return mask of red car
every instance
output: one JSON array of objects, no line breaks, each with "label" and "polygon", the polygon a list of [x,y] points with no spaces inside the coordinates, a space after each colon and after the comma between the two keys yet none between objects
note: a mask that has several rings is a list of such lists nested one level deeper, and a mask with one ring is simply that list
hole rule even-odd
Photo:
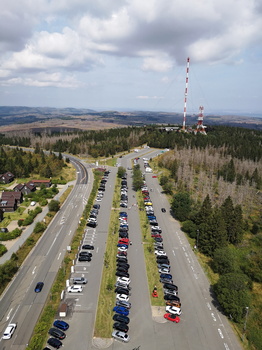
[{"label": "red car", "polygon": [[119,239],[118,243],[127,244],[129,244],[129,241],[131,241],[127,238],[123,238]]},{"label": "red car", "polygon": [[164,318],[170,321],[178,323],[180,322],[180,319],[177,315],[169,313],[166,313],[164,316]]},{"label": "red car", "polygon": [[162,236],[160,234],[154,233],[150,235],[152,236],[150,237],[157,238],[161,238]]}]

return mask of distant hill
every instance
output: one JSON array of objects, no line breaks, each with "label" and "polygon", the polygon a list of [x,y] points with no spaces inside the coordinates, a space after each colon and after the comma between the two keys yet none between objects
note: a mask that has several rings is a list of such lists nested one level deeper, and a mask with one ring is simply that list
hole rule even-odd
[{"label": "distant hill", "polygon": [[[36,107],[12,106],[0,106],[0,132],[28,130],[34,130],[49,129],[58,131],[75,130],[84,130],[110,128],[118,126],[136,125],[161,124],[182,125],[183,115],[178,113],[143,111],[104,111],[100,112],[90,109],[62,108]],[[210,126],[215,125],[223,125],[250,128],[258,130],[262,130],[262,118],[246,116],[226,115],[206,115],[204,118],[204,125]],[[191,126],[197,123],[198,115],[187,115],[186,124]]]}]

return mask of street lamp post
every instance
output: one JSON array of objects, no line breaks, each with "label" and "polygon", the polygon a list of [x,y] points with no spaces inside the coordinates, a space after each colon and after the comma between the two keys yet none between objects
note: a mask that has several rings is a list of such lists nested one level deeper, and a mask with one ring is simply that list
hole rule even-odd
[{"label": "street lamp post", "polygon": [[249,307],[245,307],[246,312],[244,326],[243,328],[242,341],[244,340],[244,335],[246,331],[247,321],[249,311]]}]

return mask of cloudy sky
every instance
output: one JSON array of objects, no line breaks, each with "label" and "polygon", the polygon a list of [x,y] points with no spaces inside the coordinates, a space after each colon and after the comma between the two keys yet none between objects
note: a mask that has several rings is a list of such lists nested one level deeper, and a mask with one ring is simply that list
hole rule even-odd
[{"label": "cloudy sky", "polygon": [[205,113],[217,112],[262,114],[262,0],[18,0],[0,0],[0,105],[10,105],[89,108],[101,110],[113,109],[162,110],[183,113],[186,76],[186,60],[190,56],[187,107],[188,112],[197,113],[200,105],[204,106]]}]

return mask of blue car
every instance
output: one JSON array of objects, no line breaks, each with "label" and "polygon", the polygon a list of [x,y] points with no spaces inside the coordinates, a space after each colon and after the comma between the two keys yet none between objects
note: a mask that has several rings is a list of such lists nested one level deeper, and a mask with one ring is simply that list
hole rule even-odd
[{"label": "blue car", "polygon": [[53,324],[53,326],[54,326],[64,331],[65,331],[69,328],[69,324],[64,321],[60,320],[56,320]]},{"label": "blue car", "polygon": [[113,308],[113,312],[114,311],[119,314],[121,315],[128,316],[129,314],[129,310],[122,306],[116,306]]},{"label": "blue car", "polygon": [[160,276],[161,279],[172,279],[172,275],[171,274],[167,274],[161,273]]},{"label": "blue car", "polygon": [[149,220],[156,220],[156,216],[153,215],[149,215],[147,216]]},{"label": "blue car", "polygon": [[35,288],[35,292],[37,293],[41,292],[42,288],[43,288],[44,284],[43,282],[38,282]]},{"label": "blue car", "polygon": [[118,242],[117,247],[121,247],[128,248],[128,245],[120,243],[119,244]]},{"label": "blue car", "polygon": [[120,212],[119,215],[121,217],[127,217],[128,216],[126,212]]}]

